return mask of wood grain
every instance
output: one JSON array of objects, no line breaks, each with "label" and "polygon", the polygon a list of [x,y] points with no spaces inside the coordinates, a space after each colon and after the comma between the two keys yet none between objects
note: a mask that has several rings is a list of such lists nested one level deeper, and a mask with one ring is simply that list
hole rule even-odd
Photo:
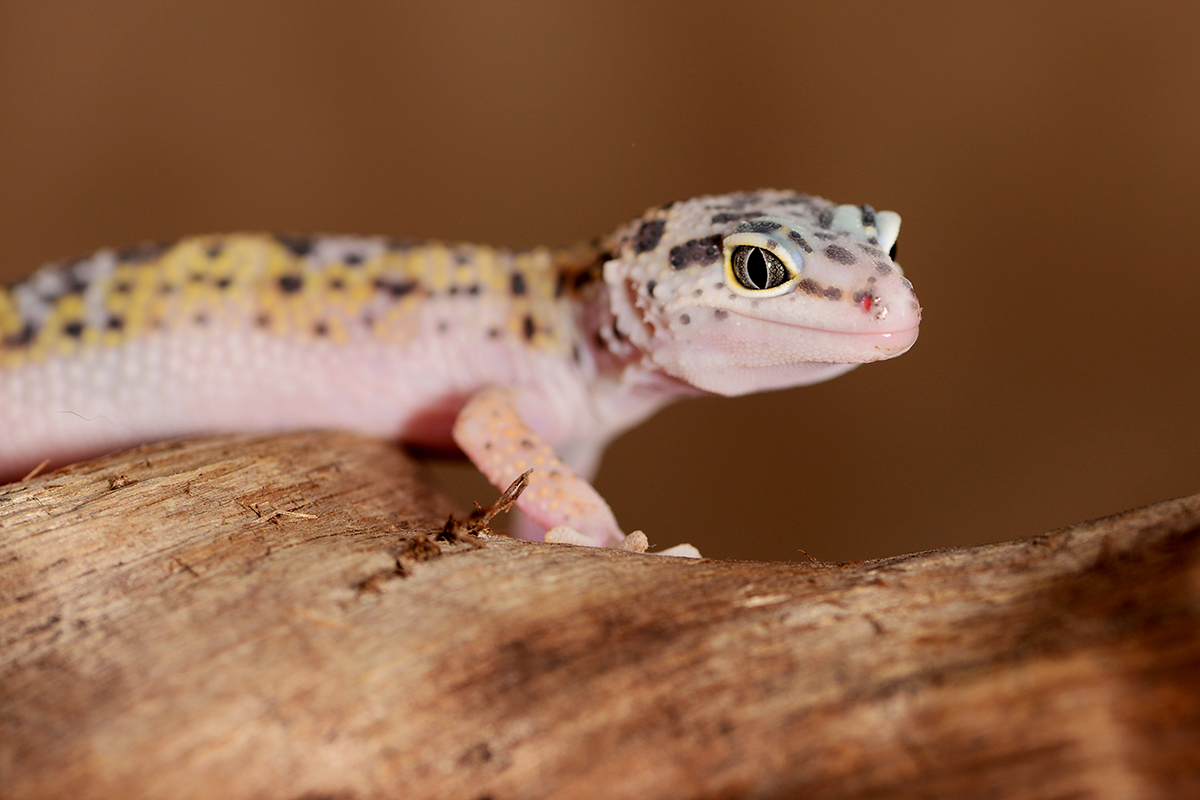
[{"label": "wood grain", "polygon": [[893,797],[1200,797],[1200,496],[1022,540],[852,564],[696,561],[518,542],[499,537],[438,541],[448,509],[397,447],[336,432],[228,438],[147,447],[0,489],[0,797],[258,798]]}]

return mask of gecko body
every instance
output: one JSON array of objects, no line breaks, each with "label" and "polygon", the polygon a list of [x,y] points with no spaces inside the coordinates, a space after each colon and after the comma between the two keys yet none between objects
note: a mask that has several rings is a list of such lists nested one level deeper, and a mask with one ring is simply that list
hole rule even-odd
[{"label": "gecko body", "polygon": [[48,266],[0,293],[0,477],[13,479],[45,460],[58,464],[150,440],[227,431],[341,428],[388,436],[424,447],[461,450],[501,488],[529,468],[536,470],[518,506],[553,539],[593,545],[633,547],[589,481],[606,443],[675,398],[704,393],[731,395],[811,383],[908,350],[916,339],[921,307],[891,255],[900,223],[897,215],[790,192],[763,191],[700,198],[658,207],[596,242],[571,248],[519,251],[471,245],[412,244],[379,237],[220,235],[97,253],[73,262]]}]

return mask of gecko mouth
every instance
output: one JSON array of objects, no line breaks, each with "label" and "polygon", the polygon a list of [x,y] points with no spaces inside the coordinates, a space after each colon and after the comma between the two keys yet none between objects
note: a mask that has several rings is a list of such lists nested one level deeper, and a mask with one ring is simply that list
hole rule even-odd
[{"label": "gecko mouth", "polygon": [[[730,313],[750,329],[762,325],[767,331],[760,330],[757,338],[786,346],[785,341],[794,337],[801,340],[795,344],[798,351],[815,351],[821,354],[810,358],[797,357],[797,361],[826,364],[864,363],[891,358],[907,352],[917,340],[919,333],[919,324],[888,330],[843,330],[794,324],[779,320],[773,320],[747,316],[735,313]],[[785,330],[787,334],[775,335],[769,333],[770,329]]]}]

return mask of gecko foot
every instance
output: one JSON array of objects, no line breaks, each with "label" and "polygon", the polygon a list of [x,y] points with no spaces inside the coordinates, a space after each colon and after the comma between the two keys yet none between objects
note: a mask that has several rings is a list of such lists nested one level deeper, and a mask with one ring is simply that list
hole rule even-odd
[{"label": "gecko foot", "polygon": [[657,553],[655,555],[675,557],[694,558],[701,558],[703,557],[699,552],[697,548],[692,545],[687,543],[677,545],[673,546]]},{"label": "gecko foot", "polygon": [[[545,533],[544,542],[570,544],[580,546],[600,546],[598,541],[566,525],[558,525]],[[648,546],[648,539],[642,531],[634,531],[614,547],[633,552],[645,552]]]},{"label": "gecko foot", "polygon": [[[562,525],[553,528],[545,534],[544,541],[551,543],[571,544],[578,546],[596,546],[596,542],[591,538],[568,526]],[[649,545],[648,539],[643,531],[634,531],[625,537],[615,548],[640,553],[646,553]],[[680,544],[657,553],[648,553],[654,555],[679,557],[698,558],[702,557],[697,549],[689,544]]]}]

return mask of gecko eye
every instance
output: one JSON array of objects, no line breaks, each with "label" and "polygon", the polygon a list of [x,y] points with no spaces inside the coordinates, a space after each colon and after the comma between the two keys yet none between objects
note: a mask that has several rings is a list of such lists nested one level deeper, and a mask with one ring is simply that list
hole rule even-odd
[{"label": "gecko eye", "polygon": [[792,278],[792,274],[779,258],[762,248],[748,245],[735,247],[731,255],[733,274],[739,284],[747,290],[761,290],[772,289],[785,283]]}]

